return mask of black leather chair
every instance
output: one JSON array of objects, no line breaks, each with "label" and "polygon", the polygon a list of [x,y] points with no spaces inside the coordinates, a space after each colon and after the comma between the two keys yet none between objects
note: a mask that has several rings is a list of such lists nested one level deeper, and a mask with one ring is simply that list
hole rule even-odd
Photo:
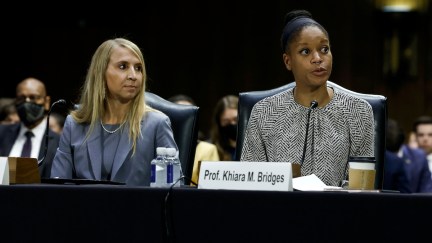
[{"label": "black leather chair", "polygon": [[199,107],[191,105],[180,105],[169,101],[153,93],[147,91],[145,94],[146,100],[146,104],[166,114],[170,118],[174,135],[174,138],[177,144],[179,151],[179,157],[181,164],[183,173],[185,177],[185,185],[189,185],[192,175],[195,153],[197,143],[198,129]]},{"label": "black leather chair", "polygon": [[[387,112],[387,97],[381,95],[358,93],[345,88],[329,80],[328,83],[335,88],[342,91],[364,99],[371,104],[374,113],[375,129],[375,147],[376,169],[375,189],[382,189],[384,169],[385,138],[386,134]],[[260,100],[264,98],[281,92],[295,86],[295,82],[290,83],[270,90],[243,92],[239,93],[238,120],[236,154],[236,160],[240,160],[241,152],[243,145],[244,135],[253,106]]]}]

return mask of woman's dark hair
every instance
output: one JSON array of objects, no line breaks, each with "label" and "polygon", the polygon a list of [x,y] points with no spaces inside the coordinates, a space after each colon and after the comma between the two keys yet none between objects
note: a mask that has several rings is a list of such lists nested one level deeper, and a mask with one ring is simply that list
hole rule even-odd
[{"label": "woman's dark hair", "polygon": [[398,152],[400,148],[404,142],[405,138],[404,132],[403,130],[394,119],[388,118],[387,124],[386,135],[386,149],[392,152]]},{"label": "woman's dark hair", "polygon": [[222,161],[232,160],[231,155],[228,151],[229,151],[230,147],[228,138],[220,135],[222,134],[221,129],[220,118],[225,110],[229,108],[234,109],[238,109],[238,96],[234,95],[227,95],[219,99],[213,111],[211,127],[210,132],[211,142],[215,144],[217,148],[219,156]]},{"label": "woman's dark hair", "polygon": [[314,20],[311,13],[306,10],[293,10],[286,14],[284,20],[284,26],[281,38],[281,43],[282,51],[285,52],[287,48],[292,42],[294,40],[298,37],[300,33],[305,27],[310,26],[316,26],[329,38],[328,32],[326,31],[324,27]]}]

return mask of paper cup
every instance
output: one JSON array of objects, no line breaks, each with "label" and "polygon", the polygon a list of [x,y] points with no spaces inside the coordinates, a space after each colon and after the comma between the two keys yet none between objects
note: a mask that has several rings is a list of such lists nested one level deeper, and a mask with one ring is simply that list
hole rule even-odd
[{"label": "paper cup", "polygon": [[375,157],[350,157],[349,164],[349,184],[348,189],[365,190],[373,190],[375,185],[375,177],[376,173],[375,168]]}]

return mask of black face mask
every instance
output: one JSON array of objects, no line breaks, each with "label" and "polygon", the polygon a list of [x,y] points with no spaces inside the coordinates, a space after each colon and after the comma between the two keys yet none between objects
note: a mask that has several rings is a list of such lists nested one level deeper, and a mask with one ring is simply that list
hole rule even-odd
[{"label": "black face mask", "polygon": [[16,107],[18,115],[21,121],[21,123],[22,121],[26,127],[31,126],[43,119],[45,112],[43,105],[41,105],[31,102],[22,102],[24,103],[17,104]]},{"label": "black face mask", "polygon": [[237,125],[229,124],[231,125],[223,126],[221,128],[221,132],[223,136],[228,138],[232,140],[236,140],[237,132]]}]

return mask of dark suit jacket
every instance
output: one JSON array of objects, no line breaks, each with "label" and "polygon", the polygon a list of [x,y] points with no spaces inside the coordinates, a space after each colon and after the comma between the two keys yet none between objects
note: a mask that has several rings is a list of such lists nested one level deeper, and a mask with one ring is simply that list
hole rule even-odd
[{"label": "dark suit jacket", "polygon": [[[20,123],[16,124],[6,125],[0,125],[0,156],[4,156],[8,157],[14,143],[18,136],[20,128]],[[50,178],[52,161],[53,161],[59,142],[59,135],[49,129],[48,138],[48,147],[47,154],[43,162],[39,166],[39,172],[42,178]],[[42,141],[38,159],[39,160],[44,156],[45,146],[45,135]]]},{"label": "dark suit jacket", "polygon": [[407,172],[405,171],[404,164],[405,163],[403,159],[398,157],[397,155],[389,151],[385,151],[384,175],[383,182],[383,190],[396,190],[402,193],[408,193],[412,192],[410,184],[408,178]]},{"label": "dark suit jacket", "polygon": [[411,186],[412,192],[432,192],[432,179],[428,164],[427,157],[426,153],[423,150],[410,148],[406,145],[403,145],[402,148],[403,158],[405,162],[405,167]]}]

